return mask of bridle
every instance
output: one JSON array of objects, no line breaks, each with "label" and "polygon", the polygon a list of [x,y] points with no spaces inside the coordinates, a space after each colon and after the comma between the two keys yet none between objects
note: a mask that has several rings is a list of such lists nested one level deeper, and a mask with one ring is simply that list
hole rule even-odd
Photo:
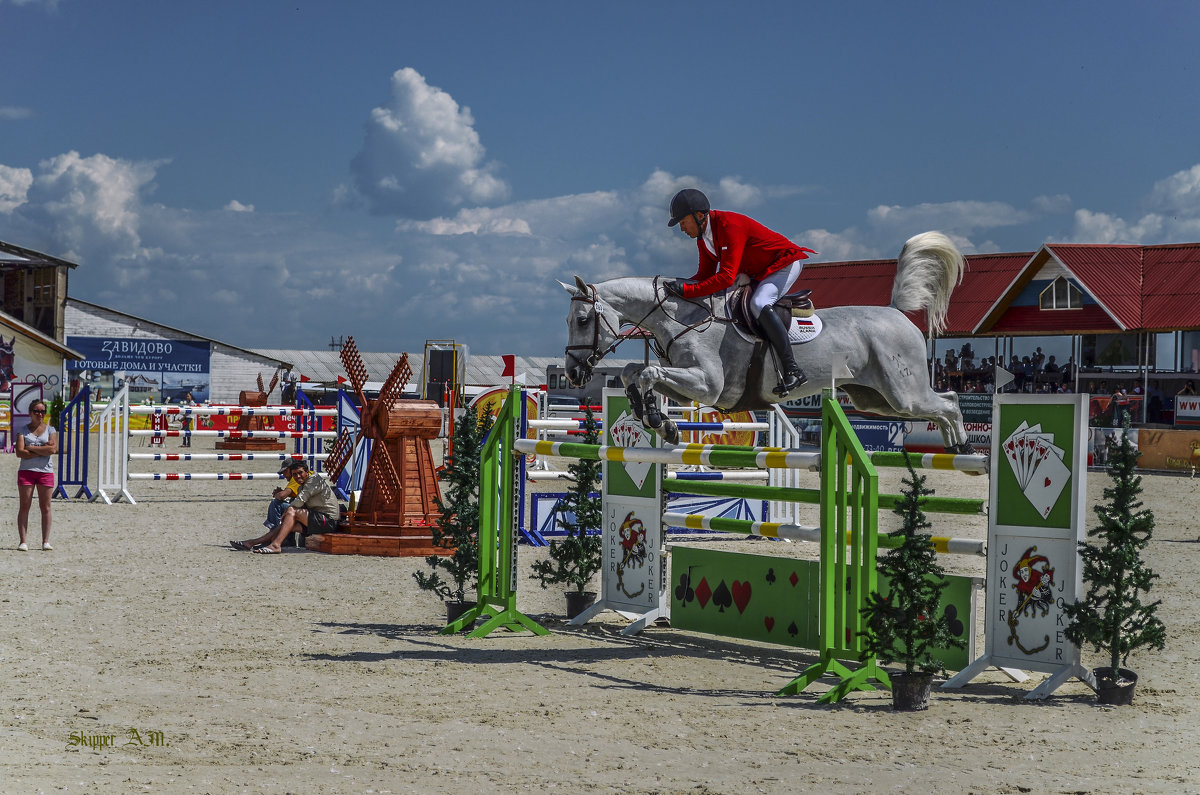
[{"label": "bridle", "polygon": [[[565,347],[565,358],[574,361],[590,373],[604,357],[615,351],[624,338],[620,334],[595,307],[599,301],[594,284],[587,284],[590,295],[582,293],[571,297],[572,302],[579,301],[591,305],[595,320],[593,328],[593,338],[590,345],[569,345]],[[669,340],[665,349],[653,338],[651,344],[657,356],[664,360],[669,360],[668,352],[674,342],[689,331],[702,331],[714,322],[726,322],[725,319],[716,317],[709,306],[707,317],[697,323],[687,324],[677,320],[668,313],[663,305],[667,297],[666,290],[662,290],[660,297],[659,277],[655,276],[653,281],[655,298],[655,304],[635,326],[640,328],[645,319],[658,309],[662,309],[667,317],[682,325],[683,329]],[[602,351],[600,344],[600,325],[602,321],[613,337],[613,342]],[[583,350],[589,352],[585,359],[574,351]],[[690,299],[682,299],[690,303],[700,305],[697,301]]]},{"label": "bridle", "polygon": [[[582,293],[571,297],[572,302],[583,302],[590,305],[595,319],[593,327],[593,338],[590,345],[569,345],[565,347],[565,355],[568,360],[573,360],[590,374],[598,364],[602,358],[615,351],[622,340],[618,329],[614,329],[603,314],[597,310],[596,305],[599,301],[594,284],[587,285],[590,295]],[[604,350],[600,351],[600,329],[602,321],[613,337],[613,342]],[[587,351],[586,359],[573,351],[579,350]]]}]

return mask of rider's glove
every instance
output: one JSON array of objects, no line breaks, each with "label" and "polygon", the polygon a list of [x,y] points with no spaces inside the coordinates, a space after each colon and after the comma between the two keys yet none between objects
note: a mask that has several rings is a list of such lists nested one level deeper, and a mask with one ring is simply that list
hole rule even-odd
[{"label": "rider's glove", "polygon": [[665,290],[669,293],[679,297],[683,297],[682,289],[685,282],[679,279],[666,279],[663,284]]}]

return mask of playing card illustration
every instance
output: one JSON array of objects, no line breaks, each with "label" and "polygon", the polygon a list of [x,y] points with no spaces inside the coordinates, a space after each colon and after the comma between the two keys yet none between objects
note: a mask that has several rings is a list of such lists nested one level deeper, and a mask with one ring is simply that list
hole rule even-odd
[{"label": "playing card illustration", "polygon": [[[614,443],[621,447],[642,447],[650,445],[651,437],[638,420],[630,412],[623,412],[612,425],[611,432]],[[621,464],[638,490],[642,488],[653,464],[642,462],[626,462]]]},{"label": "playing card illustration", "polygon": [[1046,518],[1056,504],[1070,478],[1070,470],[1064,461],[1064,450],[1054,444],[1053,434],[1042,432],[1040,423],[1030,427],[1024,420],[1002,444],[1003,454],[1022,492],[1042,517]]}]

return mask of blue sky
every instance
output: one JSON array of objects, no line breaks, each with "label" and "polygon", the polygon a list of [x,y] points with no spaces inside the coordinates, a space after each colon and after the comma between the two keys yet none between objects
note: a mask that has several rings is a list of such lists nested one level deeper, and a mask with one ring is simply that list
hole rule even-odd
[{"label": "blue sky", "polygon": [[665,225],[667,201],[679,187],[701,186],[717,207],[744,212],[832,260],[895,256],[906,237],[927,229],[943,229],[968,253],[1034,250],[1044,242],[1151,243],[1200,241],[1200,62],[1195,49],[1200,3],[1108,2],[909,3],[413,2],[0,0],[0,239],[76,261],[71,295],[244,347],[323,348],[331,336],[354,335],[363,350],[420,352],[425,339],[456,339],[481,354],[555,355],[565,343],[566,296],[553,280],[694,272],[695,245]]}]

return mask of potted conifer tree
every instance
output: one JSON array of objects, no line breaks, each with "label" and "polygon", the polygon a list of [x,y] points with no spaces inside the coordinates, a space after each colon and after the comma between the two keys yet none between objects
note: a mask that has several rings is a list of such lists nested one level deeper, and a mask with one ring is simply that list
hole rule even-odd
[{"label": "potted conifer tree", "polygon": [[432,572],[416,571],[414,577],[421,589],[433,592],[446,602],[448,621],[453,621],[475,604],[466,595],[476,589],[479,561],[478,537],[479,529],[480,451],[493,422],[492,414],[482,410],[478,412],[468,409],[454,428],[449,459],[438,477],[446,483],[444,500],[440,495],[437,500],[441,514],[432,532],[434,545],[448,550],[450,554],[428,556],[425,560]]},{"label": "potted conifer tree", "polygon": [[[552,539],[548,552],[548,559],[534,561],[532,578],[539,580],[543,589],[559,582],[573,587],[565,593],[567,603],[566,618],[574,618],[594,602],[597,593],[587,590],[588,584],[602,566],[602,539],[599,533],[602,521],[601,499],[594,494],[601,477],[601,462],[579,459],[568,466],[568,471],[574,478],[574,485],[556,507],[560,524],[565,528],[567,535],[563,540]],[[598,444],[599,430],[592,411],[589,406],[585,411],[583,443]]]},{"label": "potted conifer tree", "polygon": [[863,657],[876,656],[883,664],[904,663],[903,672],[890,672],[894,709],[908,711],[927,709],[933,674],[944,671],[944,663],[933,655],[936,649],[963,648],[966,642],[951,632],[949,619],[941,609],[941,593],[949,585],[944,579],[944,569],[937,563],[935,549],[929,534],[921,532],[931,527],[921,508],[921,499],[935,492],[925,486],[926,478],[918,474],[909,462],[909,477],[905,479],[894,512],[902,518],[902,527],[888,534],[889,538],[900,539],[900,544],[877,559],[877,572],[888,580],[887,594],[876,591],[868,595],[861,612],[866,621]]},{"label": "potted conifer tree", "polygon": [[1155,614],[1161,600],[1144,604],[1143,599],[1158,576],[1144,564],[1140,554],[1150,541],[1155,524],[1153,514],[1137,497],[1141,492],[1141,477],[1134,472],[1140,453],[1130,439],[1130,417],[1125,414],[1119,441],[1111,443],[1105,467],[1113,483],[1102,492],[1108,503],[1093,507],[1101,523],[1087,532],[1093,543],[1080,543],[1082,574],[1086,590],[1083,599],[1062,607],[1069,622],[1064,632],[1067,638],[1078,645],[1089,644],[1097,651],[1108,652],[1108,665],[1094,669],[1099,703],[1124,705],[1132,703],[1137,674],[1123,667],[1132,651],[1145,646],[1161,651],[1165,644],[1165,626]]}]

